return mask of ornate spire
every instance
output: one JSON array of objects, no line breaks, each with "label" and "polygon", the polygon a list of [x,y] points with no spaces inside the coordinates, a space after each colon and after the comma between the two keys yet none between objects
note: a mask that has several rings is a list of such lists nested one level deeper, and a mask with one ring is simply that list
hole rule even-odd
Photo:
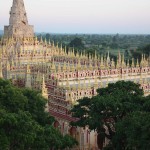
[{"label": "ornate spire", "polygon": [[121,62],[121,54],[119,50],[118,52],[118,60],[120,64]]},{"label": "ornate spire", "polygon": [[131,65],[133,69],[135,67],[134,58],[132,58],[132,65]]},{"label": "ornate spire", "polygon": [[108,50],[107,61],[107,65],[109,65],[110,61],[110,57],[109,52]]},{"label": "ornate spire", "polygon": [[124,53],[122,56],[122,68],[125,68],[126,66],[124,58]]},{"label": "ornate spire", "polygon": [[92,60],[91,62],[90,60],[89,65],[89,69],[92,70],[93,70]]},{"label": "ornate spire", "polygon": [[137,68],[140,67],[138,58],[137,61],[136,66]]},{"label": "ornate spire", "polygon": [[43,43],[43,37],[41,35],[40,42]]},{"label": "ornate spire", "polygon": [[2,64],[0,60],[0,78],[3,78],[2,68]]},{"label": "ornate spire", "polygon": [[[42,81],[43,79],[42,84],[42,95],[47,101],[48,99],[48,92],[46,87],[44,73],[43,76]],[[45,111],[48,112],[48,100],[45,106]]]},{"label": "ornate spire", "polygon": [[61,66],[59,62],[57,70],[59,72],[61,72]]},{"label": "ornate spire", "polygon": [[66,71],[67,68],[66,63],[67,62],[64,62],[63,69],[63,71]]},{"label": "ornate spire", "polygon": [[97,54],[95,49],[95,58],[94,56],[95,60],[97,60]]},{"label": "ornate spire", "polygon": [[54,61],[53,59],[51,69],[52,71],[56,71],[56,67],[55,66]]},{"label": "ornate spire", "polygon": [[46,99],[48,99],[48,94],[45,82],[45,78],[43,73],[43,76],[42,81],[43,79],[42,84],[42,96]]},{"label": "ornate spire", "polygon": [[74,72],[75,71],[74,62],[71,66],[71,71]]},{"label": "ornate spire", "polygon": [[44,40],[45,46],[47,46],[47,41],[45,37],[45,42]]},{"label": "ornate spire", "polygon": [[102,54],[101,59],[100,65],[101,69],[104,69],[104,63],[103,56]]},{"label": "ornate spire", "polygon": [[27,26],[28,22],[26,14],[25,8],[23,0],[13,0],[13,4],[11,8],[10,14],[10,18],[9,23],[11,25],[13,25],[17,23],[21,23],[21,21],[24,21],[24,25],[25,23]]},{"label": "ornate spire", "polygon": [[115,69],[115,63],[113,57],[111,63],[111,68],[114,69]]},{"label": "ornate spire", "polygon": [[128,58],[127,65],[128,69],[130,67],[130,63]]},{"label": "ornate spire", "polygon": [[66,85],[66,89],[69,90],[70,88],[70,86],[68,78],[67,77]]},{"label": "ornate spire", "polygon": [[77,69],[80,70],[81,68],[81,64],[80,57],[78,60]]},{"label": "ornate spire", "polygon": [[31,88],[31,73],[30,66],[31,65],[27,64],[26,69],[26,78],[25,87],[30,88]]},{"label": "ornate spire", "polygon": [[25,9],[24,2],[23,0],[13,0],[13,4],[11,8],[10,13],[9,26],[5,26],[4,29],[4,36],[7,37],[23,38],[24,37],[34,37],[34,35],[33,26],[28,25],[28,21]]}]

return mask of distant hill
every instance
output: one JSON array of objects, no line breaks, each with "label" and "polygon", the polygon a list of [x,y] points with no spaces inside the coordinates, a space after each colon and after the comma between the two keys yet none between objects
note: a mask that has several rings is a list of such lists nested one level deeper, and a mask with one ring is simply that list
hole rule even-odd
[{"label": "distant hill", "polygon": [[5,32],[3,30],[0,30],[0,35],[1,35]]}]

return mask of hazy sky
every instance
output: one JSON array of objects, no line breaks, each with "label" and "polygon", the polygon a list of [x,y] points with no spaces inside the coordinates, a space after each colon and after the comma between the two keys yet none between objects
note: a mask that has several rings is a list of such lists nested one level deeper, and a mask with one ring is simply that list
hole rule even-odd
[{"label": "hazy sky", "polygon": [[[107,33],[130,33],[132,34],[136,33],[141,34],[150,34],[150,0],[24,0],[26,9],[28,16],[29,25],[30,24],[35,26],[35,31],[38,32],[63,33]],[[9,15],[10,8],[13,0],[0,0],[0,29],[3,29],[3,25],[8,25]]]}]

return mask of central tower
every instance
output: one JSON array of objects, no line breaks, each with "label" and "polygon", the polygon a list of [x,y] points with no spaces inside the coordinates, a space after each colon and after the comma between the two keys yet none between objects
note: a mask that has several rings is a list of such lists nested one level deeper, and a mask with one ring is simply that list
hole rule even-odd
[{"label": "central tower", "polygon": [[4,37],[12,37],[17,38],[30,37],[34,37],[34,27],[28,24],[27,14],[26,13],[24,4],[23,0],[13,0],[13,4],[10,11],[9,26],[5,26],[4,29]]}]

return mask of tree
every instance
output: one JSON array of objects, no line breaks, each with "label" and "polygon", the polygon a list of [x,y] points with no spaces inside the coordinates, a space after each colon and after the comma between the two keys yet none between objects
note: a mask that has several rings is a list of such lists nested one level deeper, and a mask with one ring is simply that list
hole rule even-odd
[{"label": "tree", "polygon": [[149,58],[150,50],[150,44],[147,45],[143,47],[139,47],[136,51],[131,51],[133,56],[134,57],[139,59],[140,61],[141,59],[142,54],[145,54],[147,58],[148,56]]},{"label": "tree", "polygon": [[[92,130],[96,130],[98,134],[98,142],[99,148],[103,149],[103,141],[105,137],[109,139],[111,144],[107,147],[111,146],[111,150],[115,149],[116,150],[124,150],[126,149],[128,144],[127,135],[125,137],[124,134],[119,134],[119,125],[121,121],[123,127],[125,118],[129,118],[131,114],[135,112],[143,112],[145,104],[145,99],[144,94],[142,89],[140,89],[140,85],[129,81],[125,82],[126,81],[117,81],[119,82],[109,84],[107,88],[97,89],[98,95],[91,98],[85,98],[78,100],[78,104],[74,106],[75,107],[71,110],[73,114],[73,117],[79,118],[80,119],[76,122],[72,122],[71,124],[77,126],[83,127],[88,126]],[[117,144],[115,143],[117,140]],[[124,142],[127,141],[127,143]],[[134,122],[133,125],[134,127]]]},{"label": "tree", "polygon": [[[73,139],[73,138],[68,135],[64,136],[56,129],[52,126],[53,121],[54,123],[54,118],[44,111],[45,107],[46,101],[38,92],[30,89],[19,89],[11,84],[8,80],[6,80],[0,79],[0,150],[25,150],[34,149],[39,150],[44,149],[42,150],[57,149],[63,149],[69,147],[69,148],[73,146],[78,143]],[[65,137],[67,136],[68,138]]]},{"label": "tree", "polygon": [[150,53],[150,44],[149,44],[143,47],[143,53],[147,55],[148,57]]},{"label": "tree", "polygon": [[79,49],[83,49],[84,47],[84,45],[81,38],[76,38],[72,40],[69,44],[70,47],[78,48]]},{"label": "tree", "polygon": [[[136,112],[129,113],[123,120],[119,121],[116,125],[116,134],[113,139],[112,143],[115,148],[115,150],[125,149],[128,150],[135,150],[133,149],[140,150],[149,150],[150,144],[150,130],[149,132],[150,126],[150,113],[148,112],[134,111]],[[123,141],[123,145],[117,143],[121,140],[119,139],[125,139],[120,142],[122,143]],[[121,147],[125,146],[124,147],[124,148]]]},{"label": "tree", "polygon": [[46,40],[48,41],[50,38],[50,34],[48,32],[45,36]]}]

